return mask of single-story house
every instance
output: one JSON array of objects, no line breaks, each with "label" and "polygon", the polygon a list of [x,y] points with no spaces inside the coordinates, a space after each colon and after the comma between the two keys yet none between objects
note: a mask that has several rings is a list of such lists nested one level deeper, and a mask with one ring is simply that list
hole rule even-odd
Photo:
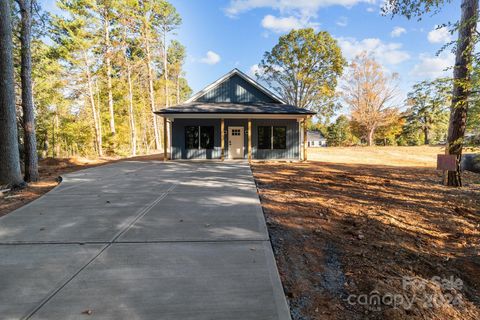
[{"label": "single-story house", "polygon": [[327,141],[323,136],[320,131],[308,130],[307,133],[307,143],[308,147],[326,147],[327,145]]},{"label": "single-story house", "polygon": [[164,144],[165,148],[164,157],[166,161],[168,153],[172,159],[273,159],[306,160],[306,144],[307,140],[305,120],[316,113],[287,104],[281,99],[239,70],[234,69],[193,96],[183,104],[178,105],[159,110],[155,113],[163,118],[164,129],[168,134],[164,135]]}]

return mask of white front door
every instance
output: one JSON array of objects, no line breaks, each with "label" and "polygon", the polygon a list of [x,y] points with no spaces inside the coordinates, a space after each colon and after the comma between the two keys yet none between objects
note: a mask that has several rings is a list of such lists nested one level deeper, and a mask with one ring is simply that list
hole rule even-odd
[{"label": "white front door", "polygon": [[228,142],[229,158],[231,159],[235,159],[244,158],[244,128],[240,126],[241,127],[229,127],[228,130]]}]

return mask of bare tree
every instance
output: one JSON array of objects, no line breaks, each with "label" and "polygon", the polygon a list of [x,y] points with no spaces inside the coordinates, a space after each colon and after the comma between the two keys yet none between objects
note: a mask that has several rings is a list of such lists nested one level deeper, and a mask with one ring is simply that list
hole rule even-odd
[{"label": "bare tree", "polygon": [[18,143],[18,137],[16,121],[15,104],[14,72],[13,61],[13,54],[12,31],[10,1],[0,1],[0,97],[0,185],[18,186],[23,184],[20,167]]},{"label": "bare tree", "polygon": [[35,120],[33,99],[32,86],[31,42],[32,14],[33,5],[31,0],[16,0],[20,8],[21,20],[21,29],[20,33],[21,47],[21,91],[23,118],[24,142],[24,160],[25,168],[24,177],[25,181],[37,181],[39,177],[38,172],[38,162],[37,147],[35,127]]},{"label": "bare tree", "polygon": [[374,136],[376,129],[389,123],[396,109],[392,104],[397,94],[397,75],[387,76],[383,72],[381,67],[374,59],[363,53],[355,58],[350,67],[350,71],[347,75],[345,79],[346,84],[342,87],[342,95],[345,102],[350,108],[352,119],[358,122],[361,126],[365,128],[367,135],[367,142],[369,146],[373,144]]}]

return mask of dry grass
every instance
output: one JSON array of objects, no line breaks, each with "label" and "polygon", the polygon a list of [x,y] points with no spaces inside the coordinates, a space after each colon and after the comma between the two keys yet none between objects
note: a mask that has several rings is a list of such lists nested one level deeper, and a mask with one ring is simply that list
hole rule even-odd
[{"label": "dry grass", "polygon": [[[333,162],[281,163],[254,164],[253,168],[283,283],[290,302],[293,319],[480,319],[480,175],[465,173],[466,187],[459,189],[448,188],[439,184],[440,174],[433,169],[437,147],[370,148],[327,148],[310,151],[311,159],[315,156]],[[411,309],[404,305],[396,308],[384,303],[360,305],[347,303],[347,296],[367,294],[377,291],[380,295],[399,294],[410,299],[416,297]],[[464,283],[458,291],[440,288],[431,280],[434,276],[460,278]],[[459,305],[444,303],[431,308],[423,304],[428,296],[447,297],[449,293],[462,299]],[[428,283],[425,289],[402,288],[402,276],[422,279]]]},{"label": "dry grass", "polygon": [[340,147],[318,148],[308,148],[308,158],[312,161],[317,161],[338,163],[379,165],[398,166],[404,167],[408,166],[427,167],[434,167],[436,164],[436,154],[444,154],[444,147],[440,146],[423,146],[401,147],[386,147],[375,146],[371,147]]}]

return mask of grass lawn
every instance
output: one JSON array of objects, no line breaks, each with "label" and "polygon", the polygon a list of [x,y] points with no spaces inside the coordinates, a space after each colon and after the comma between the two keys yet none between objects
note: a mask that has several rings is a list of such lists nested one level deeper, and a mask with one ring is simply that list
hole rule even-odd
[{"label": "grass lawn", "polygon": [[[469,173],[464,174],[465,187],[458,189],[445,187],[440,184],[441,174],[434,169],[436,154],[444,151],[439,147],[374,147],[370,148],[326,148],[309,150],[309,163],[256,163],[252,166],[263,206],[281,277],[294,319],[480,319],[480,175]],[[448,287],[449,281],[454,282],[453,287]],[[384,299],[378,302],[375,297]]]}]

